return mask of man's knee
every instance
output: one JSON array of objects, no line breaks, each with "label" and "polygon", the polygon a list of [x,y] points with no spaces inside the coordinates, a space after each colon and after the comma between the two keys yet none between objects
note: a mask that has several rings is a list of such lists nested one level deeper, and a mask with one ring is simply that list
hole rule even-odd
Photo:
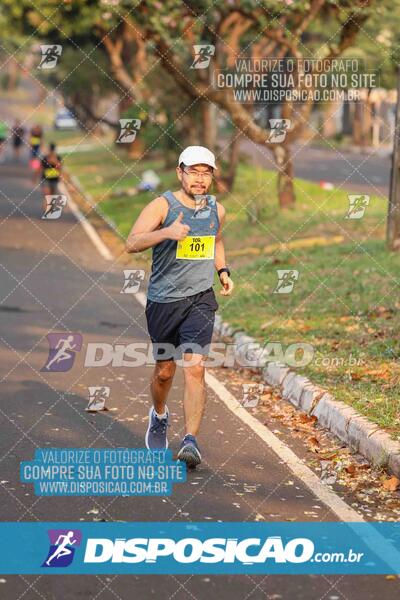
[{"label": "man's knee", "polygon": [[156,368],[155,377],[159,383],[166,383],[172,380],[174,376],[176,368],[174,361],[164,361],[158,364],[157,364]]},{"label": "man's knee", "polygon": [[184,372],[185,378],[195,379],[200,381],[204,379],[205,372],[205,368],[203,364],[200,361],[199,363],[184,367]]}]

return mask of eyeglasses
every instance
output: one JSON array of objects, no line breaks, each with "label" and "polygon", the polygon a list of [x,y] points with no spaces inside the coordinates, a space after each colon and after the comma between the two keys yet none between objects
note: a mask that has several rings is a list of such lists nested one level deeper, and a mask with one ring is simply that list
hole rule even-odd
[{"label": "eyeglasses", "polygon": [[213,173],[209,171],[203,172],[202,172],[195,170],[190,170],[182,169],[182,171],[191,177],[193,177],[200,176],[205,178],[206,179],[212,178],[213,177]]}]

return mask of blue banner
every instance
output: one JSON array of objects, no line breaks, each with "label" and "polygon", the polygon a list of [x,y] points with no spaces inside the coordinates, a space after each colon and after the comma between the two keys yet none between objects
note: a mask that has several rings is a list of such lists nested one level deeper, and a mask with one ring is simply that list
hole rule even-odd
[{"label": "blue banner", "polygon": [[189,523],[175,522],[86,523],[80,522],[3,522],[0,526],[1,539],[0,558],[2,574],[393,574],[400,574],[400,523],[287,523],[275,522],[251,523],[235,522],[217,523],[193,522]]}]

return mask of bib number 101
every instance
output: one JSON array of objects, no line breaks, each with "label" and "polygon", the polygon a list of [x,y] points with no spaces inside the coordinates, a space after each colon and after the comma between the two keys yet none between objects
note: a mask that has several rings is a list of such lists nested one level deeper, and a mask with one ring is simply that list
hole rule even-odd
[{"label": "bib number 101", "polygon": [[194,252],[204,251],[205,250],[205,246],[204,242],[202,242],[201,243],[200,238],[193,238],[193,242],[189,244],[191,251]]},{"label": "bib number 101", "polygon": [[177,245],[176,258],[180,259],[201,260],[214,259],[215,240],[215,236],[187,236],[184,240],[178,241]]}]

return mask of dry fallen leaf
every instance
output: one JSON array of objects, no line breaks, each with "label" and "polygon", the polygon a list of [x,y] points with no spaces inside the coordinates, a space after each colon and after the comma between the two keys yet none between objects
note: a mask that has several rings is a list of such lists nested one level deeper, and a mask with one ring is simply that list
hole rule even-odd
[{"label": "dry fallen leaf", "polygon": [[275,321],[272,320],[268,321],[262,324],[260,328],[261,330],[265,330],[266,329],[274,324],[274,322]]},{"label": "dry fallen leaf", "polygon": [[320,445],[318,440],[315,436],[308,438],[308,442],[311,447],[313,451],[317,451],[317,449],[319,446]]},{"label": "dry fallen leaf", "polygon": [[350,376],[351,380],[356,381],[360,380],[362,377],[362,375],[358,373],[352,372],[351,371]]},{"label": "dry fallen leaf", "polygon": [[307,423],[312,424],[316,423],[318,419],[317,418],[316,416],[311,416],[305,413],[301,413],[299,416],[299,421],[302,423]]},{"label": "dry fallen leaf", "polygon": [[354,464],[350,464],[346,466],[345,469],[346,472],[351,475],[354,475],[356,471],[356,466]]},{"label": "dry fallen leaf", "polygon": [[374,369],[366,370],[365,373],[367,375],[372,376],[373,379],[381,379],[388,380],[391,374],[391,370],[388,365],[385,365],[379,369]]},{"label": "dry fallen leaf", "polygon": [[394,476],[389,479],[385,480],[383,483],[383,488],[388,491],[396,491],[400,485],[400,480],[395,476]]},{"label": "dry fallen leaf", "polygon": [[337,457],[338,456],[338,452],[336,451],[328,451],[325,453],[319,453],[319,454],[323,460],[332,460],[332,459]]}]

